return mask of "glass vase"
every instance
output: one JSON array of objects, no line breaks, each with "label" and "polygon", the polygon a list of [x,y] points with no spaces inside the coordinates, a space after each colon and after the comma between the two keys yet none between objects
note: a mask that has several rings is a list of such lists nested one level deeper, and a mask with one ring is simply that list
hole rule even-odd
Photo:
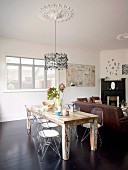
[{"label": "glass vase", "polygon": [[58,106],[62,106],[62,99],[58,98],[56,100],[56,109],[58,109]]}]

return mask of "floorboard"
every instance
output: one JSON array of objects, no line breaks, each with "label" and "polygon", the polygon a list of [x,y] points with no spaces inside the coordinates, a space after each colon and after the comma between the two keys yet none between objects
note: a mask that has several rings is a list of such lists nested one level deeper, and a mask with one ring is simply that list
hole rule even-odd
[{"label": "floorboard", "polygon": [[[26,127],[26,120],[20,120],[16,121],[0,123],[0,170],[128,170],[128,141],[127,137],[118,136],[114,137],[114,136],[109,134],[105,135],[103,131],[99,132],[101,133],[102,141],[103,141],[102,146],[98,144],[98,148],[96,152],[90,150],[89,137],[81,144],[80,140],[84,132],[84,128],[79,125],[77,129],[79,138],[78,137],[78,141],[72,132],[71,141],[70,156],[70,160],[66,161],[58,158],[56,154],[54,154],[52,150],[49,149],[47,153],[44,158],[42,164],[40,161],[40,156],[37,152],[35,143],[32,136],[27,134]],[[61,147],[60,152],[61,154]]]}]

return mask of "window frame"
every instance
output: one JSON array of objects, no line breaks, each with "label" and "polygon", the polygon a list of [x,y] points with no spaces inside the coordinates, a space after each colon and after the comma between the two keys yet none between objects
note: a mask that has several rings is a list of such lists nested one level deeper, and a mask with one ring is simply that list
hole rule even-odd
[{"label": "window frame", "polygon": [[[17,89],[8,89],[8,77],[7,75],[6,81],[7,81],[6,83],[7,87],[7,91],[31,91],[31,90],[36,91],[45,90],[49,87],[46,86],[48,85],[47,80],[47,70],[45,70],[45,66],[42,64],[43,65],[37,64],[35,64],[35,60],[43,60],[44,62],[44,59],[36,58],[23,57],[15,56],[6,56],[6,60],[8,57],[12,58],[10,57],[15,58],[20,58],[20,62],[18,63],[7,63],[7,59],[6,62],[6,68],[7,70],[7,66],[18,66],[18,78],[19,88]],[[29,89],[22,88],[22,72],[23,74],[22,70],[23,66],[30,67],[32,68],[32,88],[27,88]],[[44,69],[44,88],[35,88],[35,67],[39,67]],[[21,59],[32,59],[33,61],[33,63],[31,64],[23,64],[21,63]],[[56,83],[56,70],[55,72],[55,85]]]}]

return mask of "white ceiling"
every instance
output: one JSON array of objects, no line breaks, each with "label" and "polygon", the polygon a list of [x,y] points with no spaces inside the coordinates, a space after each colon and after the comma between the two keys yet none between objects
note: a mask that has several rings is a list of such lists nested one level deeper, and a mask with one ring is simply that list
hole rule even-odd
[{"label": "white ceiling", "polygon": [[128,48],[128,40],[120,41],[116,39],[116,36],[121,33],[124,33],[128,31],[128,0],[41,0],[0,0],[0,36],[14,38],[23,40],[39,42],[47,44],[54,44],[54,23],[45,22],[38,17],[40,15],[39,11],[41,6],[52,4],[58,4],[58,3],[69,6],[73,9],[75,13],[74,17],[66,22],[60,23],[57,24],[57,44],[61,45],[66,46],[82,47],[86,49],[94,50],[117,49]]}]

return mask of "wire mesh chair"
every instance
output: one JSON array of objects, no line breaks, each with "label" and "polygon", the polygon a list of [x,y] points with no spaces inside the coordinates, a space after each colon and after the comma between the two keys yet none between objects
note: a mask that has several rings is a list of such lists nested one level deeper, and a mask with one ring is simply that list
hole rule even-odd
[{"label": "wire mesh chair", "polygon": [[59,152],[60,140],[60,135],[58,131],[52,128],[55,128],[59,126],[55,123],[48,121],[45,116],[42,112],[41,117],[39,115],[31,113],[31,111],[27,108],[29,107],[25,106],[26,107],[27,115],[29,111],[29,118],[32,114],[32,125],[31,123],[33,131],[32,134],[35,140],[36,146],[37,146],[37,150],[38,152],[42,151],[42,161],[49,147],[54,151],[55,151],[58,156],[61,157]]},{"label": "wire mesh chair", "polygon": [[39,125],[40,126],[42,126],[47,129],[55,129],[59,131],[60,134],[60,126],[57,124],[52,122],[47,119],[46,118],[44,114],[40,111],[40,109],[37,111],[42,113],[40,114],[43,116],[39,117],[41,116],[34,113],[32,113],[30,109],[25,105],[27,114],[29,114],[30,121],[32,132],[31,130],[33,138],[35,139],[36,143],[38,143],[38,135],[39,137],[38,132]]},{"label": "wire mesh chair", "polygon": [[[58,124],[51,122],[46,119],[42,118],[44,119],[38,118],[37,117],[38,123],[39,123],[45,128],[55,128],[59,126]],[[44,118],[44,115],[43,116]],[[45,120],[47,121],[44,121]]]},{"label": "wire mesh chair", "polygon": [[[101,108],[95,107],[97,108],[93,108],[91,111],[91,113],[99,116],[98,121],[98,129],[102,127],[103,125],[103,112]],[[82,142],[89,136],[90,132],[90,123],[85,123],[87,124],[83,124],[83,127],[87,128],[86,129],[82,138],[81,141]],[[100,135],[98,130],[98,138],[100,142],[101,144],[102,142]]]},{"label": "wire mesh chair", "polygon": [[[61,157],[59,152],[60,140],[60,136],[58,131],[57,130],[51,129],[50,125],[55,125],[53,124],[55,123],[51,124],[53,122],[41,123],[39,121],[41,120],[37,119],[37,123],[38,121],[39,122],[37,128],[38,130],[38,141],[39,143],[38,152],[42,151],[42,157],[41,155],[42,161],[49,147],[60,157]],[[53,126],[51,127],[53,128]]]},{"label": "wire mesh chair", "polygon": [[[36,115],[34,115],[35,117],[35,121],[36,119],[35,124],[36,128],[36,132],[39,131],[39,127],[42,127],[44,129],[52,129],[57,130],[60,134],[60,129],[59,131],[60,126],[57,124],[50,121],[46,119],[45,115],[41,114],[43,115],[40,117]],[[37,143],[38,141],[38,135],[40,134],[36,133],[37,135]],[[59,143],[61,141],[59,138]]]}]

